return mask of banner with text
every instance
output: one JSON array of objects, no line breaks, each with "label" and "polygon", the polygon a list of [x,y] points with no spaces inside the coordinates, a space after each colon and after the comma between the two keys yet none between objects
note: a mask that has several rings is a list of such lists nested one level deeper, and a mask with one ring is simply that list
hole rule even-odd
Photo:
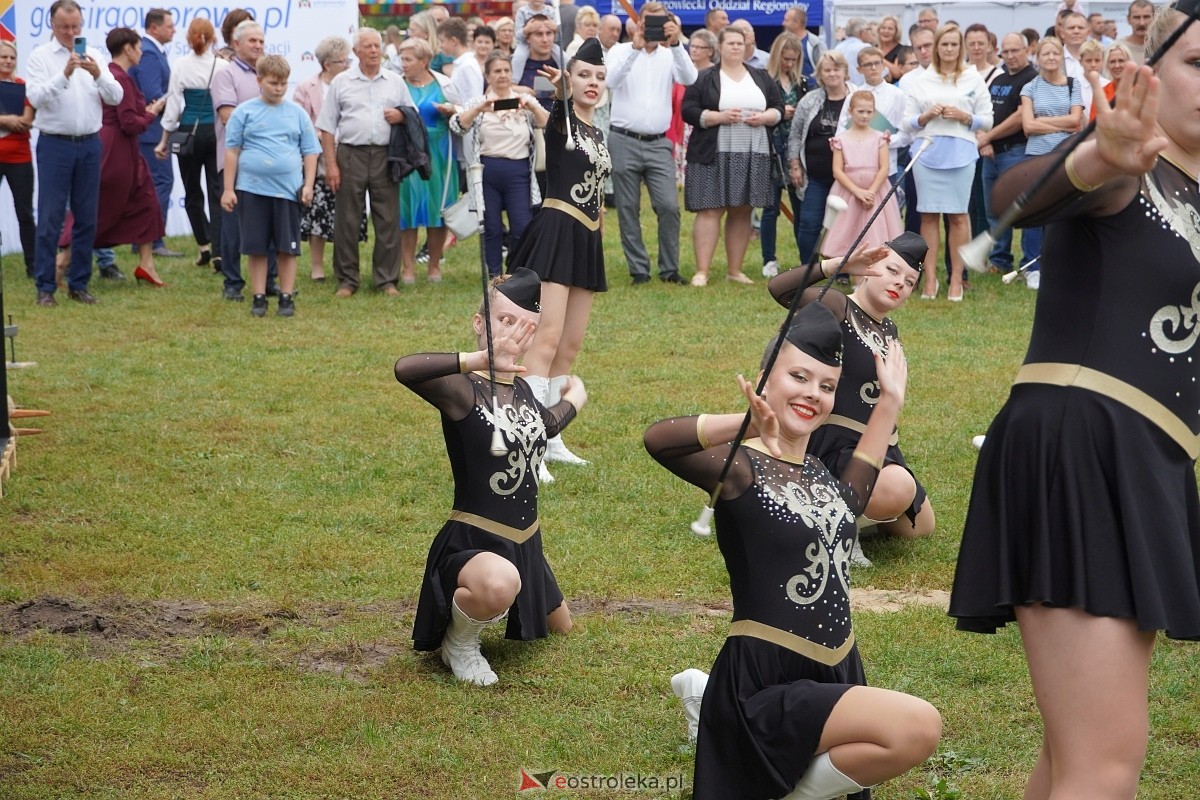
[{"label": "banner with text", "polygon": [[[662,0],[669,12],[679,16],[685,29],[703,27],[706,13],[711,9],[724,9],[731,20],[744,19],[756,27],[781,27],[784,14],[790,7],[798,5],[807,9],[809,24],[818,25],[823,16],[823,0],[810,0],[806,2],[796,2],[792,0]],[[626,13],[618,0],[612,0],[610,12],[624,18]],[[636,0],[631,4],[640,12],[641,0]]]},{"label": "banner with text", "polygon": [[[104,43],[108,31],[116,27],[129,27],[141,33],[146,12],[152,8],[163,8],[173,13],[176,27],[175,39],[167,46],[170,61],[189,51],[186,38],[187,26],[197,17],[209,19],[219,31],[221,22],[229,11],[239,7],[251,11],[264,28],[267,52],[285,57],[291,65],[291,87],[315,74],[320,69],[313,54],[317,43],[326,36],[337,34],[349,39],[358,26],[358,6],[345,0],[256,0],[244,3],[205,3],[198,0],[172,0],[134,4],[83,1],[83,34],[91,45],[105,52]],[[24,77],[24,66],[31,50],[50,39],[49,0],[0,0],[0,38],[13,39],[18,49],[18,76]],[[20,250],[11,197],[6,183],[0,194],[0,232],[3,236],[3,253]],[[190,227],[183,209],[183,188],[177,172],[167,223],[168,235],[190,234]]]}]

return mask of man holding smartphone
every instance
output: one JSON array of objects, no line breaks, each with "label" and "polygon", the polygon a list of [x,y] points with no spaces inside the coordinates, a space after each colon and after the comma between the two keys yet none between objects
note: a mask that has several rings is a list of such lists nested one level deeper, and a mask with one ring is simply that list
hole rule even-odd
[{"label": "man holding smartphone", "polygon": [[27,65],[27,98],[37,111],[34,123],[39,132],[36,155],[39,187],[35,263],[38,306],[57,306],[55,256],[69,201],[73,216],[71,260],[67,276],[69,298],[88,305],[97,302],[88,290],[92,272],[93,246],[99,198],[102,148],[98,134],[102,124],[102,104],[117,106],[123,98],[123,90],[106,67],[99,49],[88,46],[82,34],[82,12],[75,0],[56,0],[50,8],[52,39],[32,50]]},{"label": "man holding smartphone", "polygon": [[658,223],[658,269],[660,281],[676,284],[688,283],[679,273],[680,217],[673,144],[664,134],[671,124],[673,83],[689,86],[697,79],[697,69],[680,43],[680,29],[662,3],[652,0],[642,6],[640,19],[632,31],[632,41],[615,45],[606,53],[607,85],[611,95],[610,135],[607,142],[613,165],[612,179],[623,251],[634,285],[650,282],[650,264],[640,225],[641,183],[645,182]]}]

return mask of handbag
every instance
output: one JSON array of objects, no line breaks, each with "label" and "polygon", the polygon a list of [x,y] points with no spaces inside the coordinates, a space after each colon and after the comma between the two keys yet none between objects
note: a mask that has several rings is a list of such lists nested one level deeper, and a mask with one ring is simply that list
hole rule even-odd
[{"label": "handbag", "polygon": [[478,210],[474,207],[473,192],[468,191],[451,204],[447,205],[450,182],[450,170],[455,168],[452,150],[452,140],[447,137],[449,154],[441,204],[443,223],[459,241],[465,240],[478,233],[481,216]]},{"label": "handbag", "polygon": [[168,147],[170,152],[177,156],[187,157],[193,155],[195,150],[195,136],[199,124],[197,119],[190,131],[179,129],[168,134]]},{"label": "handbag", "polygon": [[[195,153],[195,138],[199,123],[198,117],[190,131],[179,129],[169,133],[167,141],[169,152],[177,156],[189,157]],[[206,88],[211,88],[211,83],[215,70],[215,56]]]}]

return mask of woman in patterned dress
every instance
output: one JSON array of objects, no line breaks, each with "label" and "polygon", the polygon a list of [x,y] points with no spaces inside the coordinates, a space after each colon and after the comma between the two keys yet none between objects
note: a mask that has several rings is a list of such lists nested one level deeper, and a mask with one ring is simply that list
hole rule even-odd
[{"label": "woman in patterned dress", "polygon": [[[604,182],[611,170],[611,160],[599,129],[592,124],[594,112],[605,91],[605,71],[602,49],[597,39],[589,39],[581,46],[567,67],[568,98],[556,97],[546,129],[547,192],[540,212],[533,218],[511,260],[511,268],[527,267],[542,277],[542,319],[527,361],[527,380],[545,406],[556,404],[582,345],[595,293],[606,291],[601,221]],[[545,459],[578,464],[588,463],[571,452],[558,436],[550,438]],[[549,67],[543,73],[561,94],[563,83],[560,71]],[[543,465],[539,474],[543,481],[554,480]],[[570,130],[571,148],[566,138]]]},{"label": "woman in patterned dress", "polygon": [[[480,634],[485,627],[508,616],[505,638],[527,640],[570,631],[571,615],[543,552],[538,518],[536,469],[544,454],[546,435],[553,435],[570,422],[588,399],[581,380],[571,376],[560,402],[548,409],[539,404],[521,374],[525,369],[518,363],[531,345],[538,324],[541,287],[538,277],[527,269],[493,279],[489,291],[495,379],[490,381],[482,305],[472,320],[477,350],[463,353],[420,353],[402,357],[395,365],[396,379],[438,409],[455,483],[453,511],[430,548],[414,626],[414,648],[422,652],[441,648],[441,657],[457,679],[487,687],[498,679],[480,650]],[[505,453],[497,456],[490,451],[496,425],[502,433]]]},{"label": "woman in patterned dress", "polygon": [[698,213],[692,230],[697,267],[692,286],[706,286],[721,227],[721,216],[725,214],[725,243],[728,280],[744,284],[754,283],[741,269],[750,238],[752,209],[769,206],[773,193],[771,128],[783,120],[784,106],[778,86],[767,72],[744,64],[745,38],[743,31],[727,26],[719,35],[720,63],[700,74],[684,95],[683,118],[694,127],[688,144],[687,169],[690,179],[685,186],[686,210]]},{"label": "woman in patterned dress", "polygon": [[404,178],[400,185],[401,283],[409,285],[415,283],[415,267],[419,228],[426,228],[429,254],[427,280],[433,284],[441,281],[440,261],[444,250],[447,231],[442,216],[443,196],[450,203],[459,196],[457,166],[452,156],[448,118],[457,111],[458,96],[449,78],[430,69],[433,47],[424,39],[410,38],[399,47],[400,59],[405,82],[427,131],[432,175],[426,181],[415,171]]}]

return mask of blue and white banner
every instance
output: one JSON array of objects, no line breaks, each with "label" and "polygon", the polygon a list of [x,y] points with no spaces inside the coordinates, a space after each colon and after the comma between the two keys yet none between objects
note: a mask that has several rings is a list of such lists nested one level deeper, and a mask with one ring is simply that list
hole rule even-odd
[{"label": "blue and white banner", "polygon": [[[285,57],[291,66],[290,84],[294,86],[320,70],[313,53],[318,42],[326,36],[339,34],[349,38],[358,27],[358,6],[346,0],[252,0],[245,3],[205,3],[198,0],[168,0],[162,3],[146,2],[139,4],[82,1],[83,33],[90,45],[105,53],[104,41],[109,30],[116,27],[129,27],[141,33],[146,12],[152,8],[162,8],[173,12],[176,29],[174,40],[167,46],[170,61],[189,52],[186,35],[188,25],[197,17],[209,19],[220,34],[220,23],[229,11],[240,7],[251,11],[264,28],[267,52]],[[18,77],[25,77],[24,65],[33,48],[51,39],[50,0],[16,0],[11,16],[18,53]],[[20,247],[11,195],[6,184],[0,192],[0,232],[3,236],[3,253],[19,251]],[[190,227],[183,209],[183,188],[177,174],[167,222],[168,235],[190,234]]]},{"label": "blue and white banner", "polygon": [[[818,25],[823,17],[823,0],[809,0],[805,3],[792,0],[662,0],[668,11],[680,17],[684,29],[703,27],[706,13],[711,9],[719,8],[725,10],[731,20],[744,19],[756,27],[782,27],[784,13],[793,6],[798,5],[807,8],[809,24]],[[624,18],[626,14],[618,0],[611,0],[611,12]],[[631,3],[640,12],[641,0]]]}]

